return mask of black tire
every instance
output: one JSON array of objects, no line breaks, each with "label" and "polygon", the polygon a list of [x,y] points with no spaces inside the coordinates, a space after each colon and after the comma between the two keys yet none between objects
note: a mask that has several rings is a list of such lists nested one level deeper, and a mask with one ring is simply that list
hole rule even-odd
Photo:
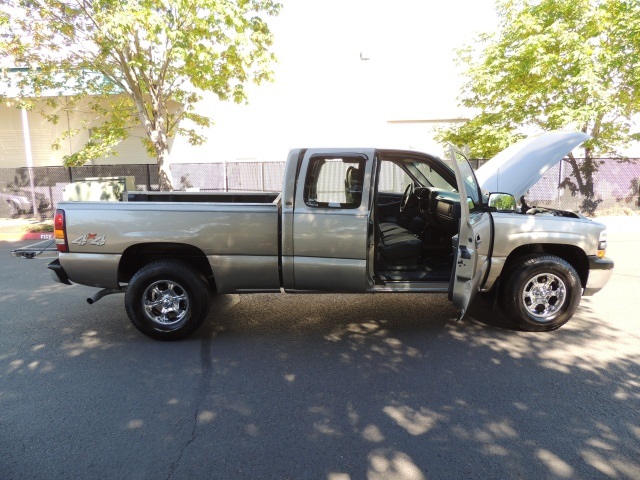
[{"label": "black tire", "polygon": [[184,338],[197,330],[209,313],[211,293],[207,281],[201,273],[187,263],[175,260],[157,260],[140,269],[129,282],[125,297],[125,305],[128,316],[134,326],[145,335],[158,340],[176,340]]},{"label": "black tire", "polygon": [[509,266],[501,283],[502,287],[499,293],[499,304],[506,315],[519,329],[535,332],[555,330],[565,324],[571,318],[580,302],[582,288],[579,276],[574,268],[566,261],[559,257],[552,255],[529,255],[518,259]]}]

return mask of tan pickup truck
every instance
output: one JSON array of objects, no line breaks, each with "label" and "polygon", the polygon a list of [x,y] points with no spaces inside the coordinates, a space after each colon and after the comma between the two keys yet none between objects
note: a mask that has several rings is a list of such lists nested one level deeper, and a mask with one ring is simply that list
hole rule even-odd
[{"label": "tan pickup truck", "polygon": [[264,292],[320,292],[385,293],[404,292],[447,293],[462,317],[478,291],[493,294],[510,320],[521,329],[532,331],[554,330],[570,320],[583,295],[590,295],[602,289],[612,273],[613,262],[605,257],[606,241],[605,227],[578,214],[542,208],[521,209],[515,203],[543,174],[589,136],[575,132],[551,132],[526,140],[504,151],[474,173],[463,155],[451,148],[449,162],[420,152],[378,149],[296,149],[289,152],[282,193],[134,192],[123,202],[61,202],[55,214],[55,236],[59,257],[48,266],[57,281],[103,288],[88,300],[90,304],[107,294],[125,292],[125,308],[132,323],[143,333],[154,338],[171,340],[185,337],[197,329],[208,314],[212,294]]}]

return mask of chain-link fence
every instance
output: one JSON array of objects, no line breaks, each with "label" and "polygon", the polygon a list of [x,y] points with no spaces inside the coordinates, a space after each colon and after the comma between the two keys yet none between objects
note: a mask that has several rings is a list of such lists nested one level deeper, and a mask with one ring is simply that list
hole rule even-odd
[{"label": "chain-link fence", "polygon": [[[158,176],[156,166],[151,164],[133,165],[109,165],[74,167],[45,167],[0,169],[0,218],[23,216],[51,216],[51,211],[62,198],[64,187],[70,183],[88,178],[123,177],[133,177],[136,189],[144,191],[158,189]],[[177,190],[224,191],[281,191],[285,162],[229,162],[204,164],[175,164],[171,167]],[[598,208],[602,210],[617,206],[627,207],[636,210],[640,209],[640,159],[626,159],[602,158],[597,160],[598,169],[594,174],[594,191],[596,199],[601,201]],[[570,187],[577,184],[572,169],[567,161],[563,161],[544,175],[530,190],[527,200],[528,205],[542,205],[565,210],[579,210],[583,198]],[[483,162],[473,161],[475,168]]]},{"label": "chain-link fence", "polygon": [[[601,158],[595,160],[598,169],[593,173],[593,186],[594,198],[599,204],[597,209],[601,211],[611,209],[616,206],[629,208],[635,210],[640,210],[640,192],[639,188],[640,176],[640,159],[625,159]],[[543,176],[529,191],[527,203],[531,205],[541,205],[564,210],[579,211],[584,197],[577,193],[578,182],[568,161],[564,160],[548,171]],[[577,161],[579,167],[583,160]]]},{"label": "chain-link fence", "polygon": [[[177,189],[182,190],[193,188],[201,190],[240,191],[280,191],[282,187],[282,181],[284,172],[285,162],[232,162],[230,163],[200,164],[175,164],[171,166],[172,172]],[[149,185],[149,190],[157,189],[157,185]]]},{"label": "chain-link fence", "polygon": [[153,165],[117,165],[87,166],[67,168],[63,167],[5,168],[0,168],[0,218],[39,216],[50,216],[57,203],[62,200],[62,194],[65,186],[76,181],[88,178],[97,178],[130,176],[135,179],[136,187],[145,190],[157,188],[158,179],[157,168]]}]

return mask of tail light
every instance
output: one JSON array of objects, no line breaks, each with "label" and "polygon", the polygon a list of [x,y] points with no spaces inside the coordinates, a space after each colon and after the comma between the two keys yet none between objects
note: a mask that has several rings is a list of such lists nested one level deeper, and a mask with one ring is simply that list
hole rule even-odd
[{"label": "tail light", "polygon": [[54,237],[57,249],[60,252],[68,252],[68,245],[66,235],[66,228],[65,215],[64,210],[57,209],[55,213],[54,220]]}]

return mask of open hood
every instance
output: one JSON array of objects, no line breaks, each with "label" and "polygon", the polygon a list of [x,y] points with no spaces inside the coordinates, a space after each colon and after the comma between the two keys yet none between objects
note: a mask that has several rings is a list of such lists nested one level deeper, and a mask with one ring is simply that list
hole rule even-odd
[{"label": "open hood", "polygon": [[552,167],[559,163],[565,156],[582,143],[592,138],[583,132],[551,131],[537,136],[527,138],[505,149],[479,168],[475,173],[481,189],[490,192],[498,192],[509,193],[518,199],[523,195]]}]

